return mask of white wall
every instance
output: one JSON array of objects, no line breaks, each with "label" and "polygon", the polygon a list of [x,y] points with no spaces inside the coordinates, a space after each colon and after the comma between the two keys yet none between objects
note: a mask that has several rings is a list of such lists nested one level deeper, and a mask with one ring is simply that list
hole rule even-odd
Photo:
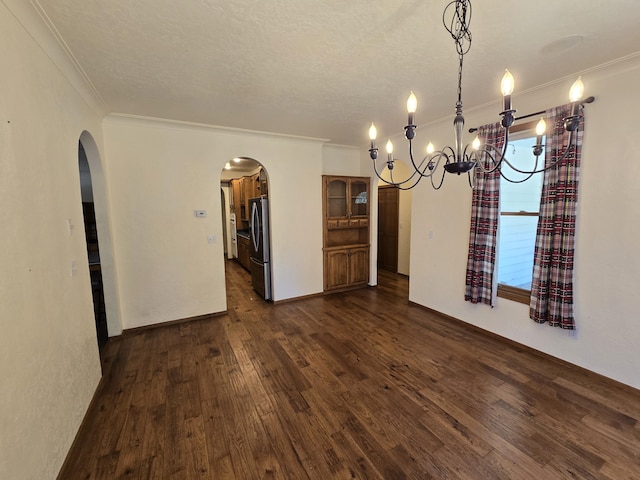
[{"label": "white wall", "polygon": [[354,147],[326,144],[323,147],[323,154],[322,175],[366,176],[370,174],[368,171],[364,174],[361,170],[360,159],[360,150]]},{"label": "white wall", "polygon": [[[3,0],[0,4],[0,55],[3,73],[0,77],[0,198],[0,323],[3,331],[0,337],[0,479],[55,479],[101,376],[84,231],[78,163],[78,141],[83,131],[89,131],[102,149],[99,103],[86,103],[92,94],[82,89],[82,81],[51,37],[29,2]],[[67,223],[69,218],[74,227],[70,235]],[[71,272],[72,261],[77,267],[74,276]]]},{"label": "white wall", "polygon": [[[273,266],[273,296],[276,301],[322,292],[322,208],[321,179],[323,160],[322,141],[145,119],[111,116],[104,123],[112,198],[113,231],[116,238],[123,328],[130,328],[227,310],[222,242],[207,244],[208,234],[222,239],[222,225],[219,184],[224,164],[234,157],[250,157],[260,162],[268,172]],[[195,218],[194,209],[207,210],[207,218]]]},{"label": "white wall", "polygon": [[[612,65],[582,73],[587,95],[594,95],[597,102],[586,106],[586,127],[580,183],[575,268],[575,314],[578,338],[572,338],[567,331],[534,323],[528,316],[528,306],[500,298],[495,308],[464,302],[464,295],[471,194],[466,177],[448,176],[442,189],[434,192],[427,184],[414,189],[412,224],[410,300],[640,389],[640,358],[637,353],[640,342],[640,308],[636,300],[640,262],[637,247],[640,236],[640,168],[635,116],[637,86],[640,82],[640,57],[636,56]],[[514,105],[521,115],[567,102],[567,92],[574,78],[567,79],[525,94],[514,94]],[[431,138],[436,147],[452,143],[453,135],[449,118],[441,122],[418,129],[416,149],[425,147],[419,143]],[[500,104],[466,112],[467,127],[497,121]]]}]

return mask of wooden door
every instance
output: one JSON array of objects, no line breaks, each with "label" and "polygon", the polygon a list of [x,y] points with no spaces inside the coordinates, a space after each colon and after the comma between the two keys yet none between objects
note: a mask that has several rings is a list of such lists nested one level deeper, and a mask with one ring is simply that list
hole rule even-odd
[{"label": "wooden door", "polygon": [[349,254],[349,282],[351,285],[368,283],[369,277],[369,247],[358,247],[350,249]]},{"label": "wooden door", "polygon": [[399,189],[391,186],[387,186],[378,188],[378,260],[377,262],[378,268],[397,273],[398,267],[398,233],[399,221]]},{"label": "wooden door", "polygon": [[325,289],[327,290],[349,286],[349,249],[340,249],[325,252]]}]

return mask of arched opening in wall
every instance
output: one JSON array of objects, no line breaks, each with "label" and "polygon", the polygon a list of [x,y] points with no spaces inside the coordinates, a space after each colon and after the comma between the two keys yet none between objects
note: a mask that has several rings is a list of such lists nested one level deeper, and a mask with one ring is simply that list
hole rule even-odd
[{"label": "arched opening in wall", "polygon": [[[410,272],[410,249],[412,190],[403,190],[387,185],[383,180],[378,180],[378,233],[377,237],[378,249],[378,258],[377,265],[378,269],[409,276]],[[405,179],[410,175],[410,168],[400,160],[396,160],[393,174],[394,180]],[[381,174],[382,178],[390,181],[391,177],[386,167]]]},{"label": "arched opening in wall", "polygon": [[94,308],[94,315],[98,347],[101,352],[108,340],[107,316],[104,298],[104,285],[102,277],[100,254],[100,245],[97,226],[94,197],[90,165],[81,139],[78,145],[78,160],[85,234],[93,300]]},{"label": "arched opening in wall", "polygon": [[229,282],[231,272],[237,285],[244,286],[243,291],[246,295],[258,295],[266,300],[273,300],[269,196],[269,183],[267,171],[257,160],[245,157],[237,157],[228,161],[221,174],[221,187],[224,195],[222,203],[223,232],[225,232],[225,247],[227,262],[226,274]]}]

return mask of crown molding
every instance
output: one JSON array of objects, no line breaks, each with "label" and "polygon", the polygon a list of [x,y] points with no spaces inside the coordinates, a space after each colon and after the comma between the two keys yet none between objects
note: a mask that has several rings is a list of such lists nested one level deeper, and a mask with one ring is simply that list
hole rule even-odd
[{"label": "crown molding", "polygon": [[26,32],[63,76],[97,115],[103,117],[109,112],[109,108],[71,51],[42,7],[37,0],[0,0]]}]

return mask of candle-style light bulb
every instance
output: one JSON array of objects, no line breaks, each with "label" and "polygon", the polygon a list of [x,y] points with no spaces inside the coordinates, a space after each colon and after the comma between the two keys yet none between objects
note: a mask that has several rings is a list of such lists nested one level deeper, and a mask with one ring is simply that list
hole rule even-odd
[{"label": "candle-style light bulb", "polygon": [[584,92],[584,84],[579,76],[573,84],[570,90],[570,102],[577,102],[581,100]]},{"label": "candle-style light bulb", "polygon": [[501,91],[503,96],[504,102],[504,111],[511,110],[511,96],[513,92],[514,88],[514,78],[512,74],[506,69],[503,77],[501,83]]},{"label": "candle-style light bulb", "polygon": [[372,150],[376,148],[375,146],[375,142],[377,135],[377,130],[374,124],[372,123],[370,128],[369,131],[369,137],[371,142],[371,146],[370,147]]},{"label": "candle-style light bulb", "polygon": [[429,142],[426,148],[426,151],[428,155],[431,155],[434,151],[435,150],[434,145],[430,142]]},{"label": "candle-style light bulb", "polygon": [[369,131],[369,137],[372,141],[376,140],[377,136],[377,130],[374,124],[372,123],[370,128]]},{"label": "candle-style light bulb", "polygon": [[575,117],[579,115],[580,102],[582,98],[584,91],[584,84],[579,76],[573,84],[570,90],[570,100],[572,103],[571,116]]},{"label": "candle-style light bulb", "polygon": [[417,99],[413,91],[411,91],[407,101],[408,121],[408,125],[413,125],[414,123],[414,113],[416,112],[417,106]]},{"label": "candle-style light bulb", "polygon": [[481,146],[481,142],[478,136],[476,136],[473,141],[472,144],[472,148],[475,150],[479,150],[480,146]]},{"label": "candle-style light bulb", "polygon": [[388,159],[387,161],[391,163],[393,162],[393,155],[392,157],[393,149],[393,145],[390,139],[389,139],[386,144],[386,150],[388,154]]},{"label": "candle-style light bulb", "polygon": [[230,170],[231,168],[230,162],[227,162],[225,165],[225,170]]},{"label": "candle-style light bulb", "polygon": [[514,76],[510,73],[508,69],[506,69],[502,79],[501,84],[501,91],[504,96],[512,94],[514,89]]},{"label": "candle-style light bulb", "polygon": [[543,151],[542,138],[545,134],[546,128],[546,124],[545,119],[541,117],[537,124],[535,129],[536,135],[536,143],[533,147],[533,153],[536,157],[536,159],[541,155]]},{"label": "candle-style light bulb", "polygon": [[545,118],[540,118],[539,122],[537,123],[535,131],[538,138],[539,138],[545,134],[546,130],[546,123],[544,119]]}]

